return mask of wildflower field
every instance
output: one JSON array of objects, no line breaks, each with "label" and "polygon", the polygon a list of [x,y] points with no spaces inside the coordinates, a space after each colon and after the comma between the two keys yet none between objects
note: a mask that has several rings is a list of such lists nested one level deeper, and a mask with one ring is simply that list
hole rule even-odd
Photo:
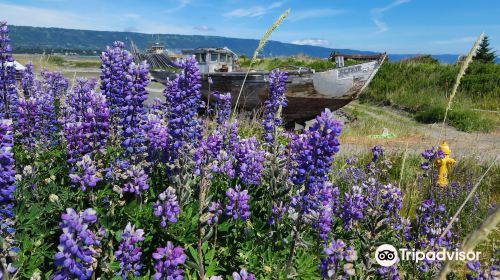
[{"label": "wildflower field", "polygon": [[[437,163],[446,155],[431,144],[416,161],[405,155],[394,159],[379,145],[373,147],[370,154],[336,158],[343,145],[338,141],[344,126],[326,109],[305,130],[292,132],[284,129],[280,112],[288,104],[284,93],[287,74],[274,69],[269,75],[269,96],[256,125],[249,126],[244,114],[232,113],[230,93],[213,92],[215,101],[206,104],[201,97],[200,75],[195,60],[190,58],[176,62],[180,70],[176,79],[167,81],[162,98],[146,106],[149,66],[144,62],[136,64],[122,42],[115,42],[103,51],[100,79],[66,79],[60,72],[45,70],[34,74],[33,64],[28,63],[19,82],[14,68],[7,63],[14,61],[7,24],[0,22],[0,243],[0,279],[264,279],[435,279],[446,265],[442,261],[427,259],[418,262],[399,259],[393,266],[383,267],[375,261],[375,249],[382,244],[430,252],[457,250],[470,243],[465,238],[479,229],[482,233],[480,240],[497,237],[499,231],[484,221],[498,221],[499,169],[495,165],[491,170],[470,161],[459,161],[449,170],[447,187],[439,187]],[[478,261],[451,263],[451,272],[442,279],[498,279],[498,249],[487,239],[478,247],[484,255]],[[404,170],[413,170],[415,178],[402,180]],[[472,196],[462,209],[461,204]]]}]

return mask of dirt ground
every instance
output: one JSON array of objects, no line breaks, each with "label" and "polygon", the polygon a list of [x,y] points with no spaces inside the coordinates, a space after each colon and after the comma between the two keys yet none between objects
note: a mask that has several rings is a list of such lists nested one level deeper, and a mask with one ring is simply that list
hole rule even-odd
[{"label": "dirt ground", "polygon": [[[459,159],[465,157],[471,157],[481,162],[490,162],[500,155],[500,127],[491,133],[468,133],[459,131],[452,127],[445,125],[441,135],[442,124],[421,124],[416,122],[403,112],[400,112],[388,107],[376,107],[355,102],[335,114],[342,115],[341,111],[348,115],[354,110],[362,111],[363,115],[353,120],[344,119],[346,131],[354,127],[354,132],[352,131],[346,135],[341,137],[341,143],[343,147],[340,152],[346,155],[354,154],[369,150],[375,144],[381,145],[389,150],[393,152],[405,152],[407,144],[409,153],[419,154],[425,149],[438,145],[439,142],[447,141],[452,151],[452,157]],[[396,134],[396,137],[389,139],[374,139],[369,137],[369,133],[362,133],[365,131],[356,128],[358,122],[364,122],[376,124],[379,127],[371,127],[375,130],[380,132],[376,134],[381,134],[384,127],[389,129],[389,132]],[[500,158],[496,163],[500,165]]]}]

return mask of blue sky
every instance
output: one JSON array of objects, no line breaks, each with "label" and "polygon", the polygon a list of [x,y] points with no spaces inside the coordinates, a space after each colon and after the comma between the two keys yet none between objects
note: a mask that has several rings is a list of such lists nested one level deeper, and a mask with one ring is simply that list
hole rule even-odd
[{"label": "blue sky", "polygon": [[0,0],[0,17],[15,25],[23,25],[118,31],[134,31],[154,34],[162,33],[214,35],[243,38],[260,38],[270,24],[286,9],[291,8],[291,14],[273,34],[271,39],[286,42],[317,45],[335,48],[347,48],[395,53],[429,53],[434,54],[453,53],[466,53],[477,36],[482,31],[491,38],[492,47],[500,51],[500,0],[456,0],[445,0],[288,0],[249,1],[239,0],[158,0],[154,1],[142,0],[38,0]]}]

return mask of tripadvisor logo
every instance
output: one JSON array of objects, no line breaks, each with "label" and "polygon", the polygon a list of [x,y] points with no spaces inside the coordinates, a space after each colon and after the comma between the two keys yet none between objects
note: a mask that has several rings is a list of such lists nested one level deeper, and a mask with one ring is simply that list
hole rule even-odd
[{"label": "tripadvisor logo", "polygon": [[375,258],[378,264],[384,267],[388,267],[393,265],[397,262],[398,258],[398,254],[396,248],[393,246],[389,244],[384,244],[379,246],[376,250],[375,254]]},{"label": "tripadvisor logo", "polygon": [[[458,261],[475,261],[479,260],[481,252],[468,252],[458,251],[458,249],[452,250],[454,251],[449,251],[443,248],[439,251],[432,251],[426,252],[420,251],[413,249],[403,248],[399,249],[401,260],[405,261],[408,260],[416,262],[427,260],[432,261],[436,260],[441,261],[453,260]],[[379,246],[376,250],[375,255],[375,259],[378,264],[384,267],[388,267],[394,265],[398,260],[398,250],[393,246],[389,244],[384,244]]]}]

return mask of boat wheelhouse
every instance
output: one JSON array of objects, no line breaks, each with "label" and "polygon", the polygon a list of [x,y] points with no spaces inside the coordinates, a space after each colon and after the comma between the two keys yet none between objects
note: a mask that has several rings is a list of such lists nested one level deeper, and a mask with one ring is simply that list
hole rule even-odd
[{"label": "boat wheelhouse", "polygon": [[153,44],[148,48],[146,49],[146,53],[149,54],[164,54],[162,53],[166,52],[165,46],[157,42]]},{"label": "boat wheelhouse", "polygon": [[199,48],[187,50],[182,50],[183,55],[194,55],[198,63],[198,67],[201,73],[204,74],[222,72],[232,72],[236,70],[237,66],[236,61],[237,63],[238,56],[232,51],[226,47],[221,48]]}]

